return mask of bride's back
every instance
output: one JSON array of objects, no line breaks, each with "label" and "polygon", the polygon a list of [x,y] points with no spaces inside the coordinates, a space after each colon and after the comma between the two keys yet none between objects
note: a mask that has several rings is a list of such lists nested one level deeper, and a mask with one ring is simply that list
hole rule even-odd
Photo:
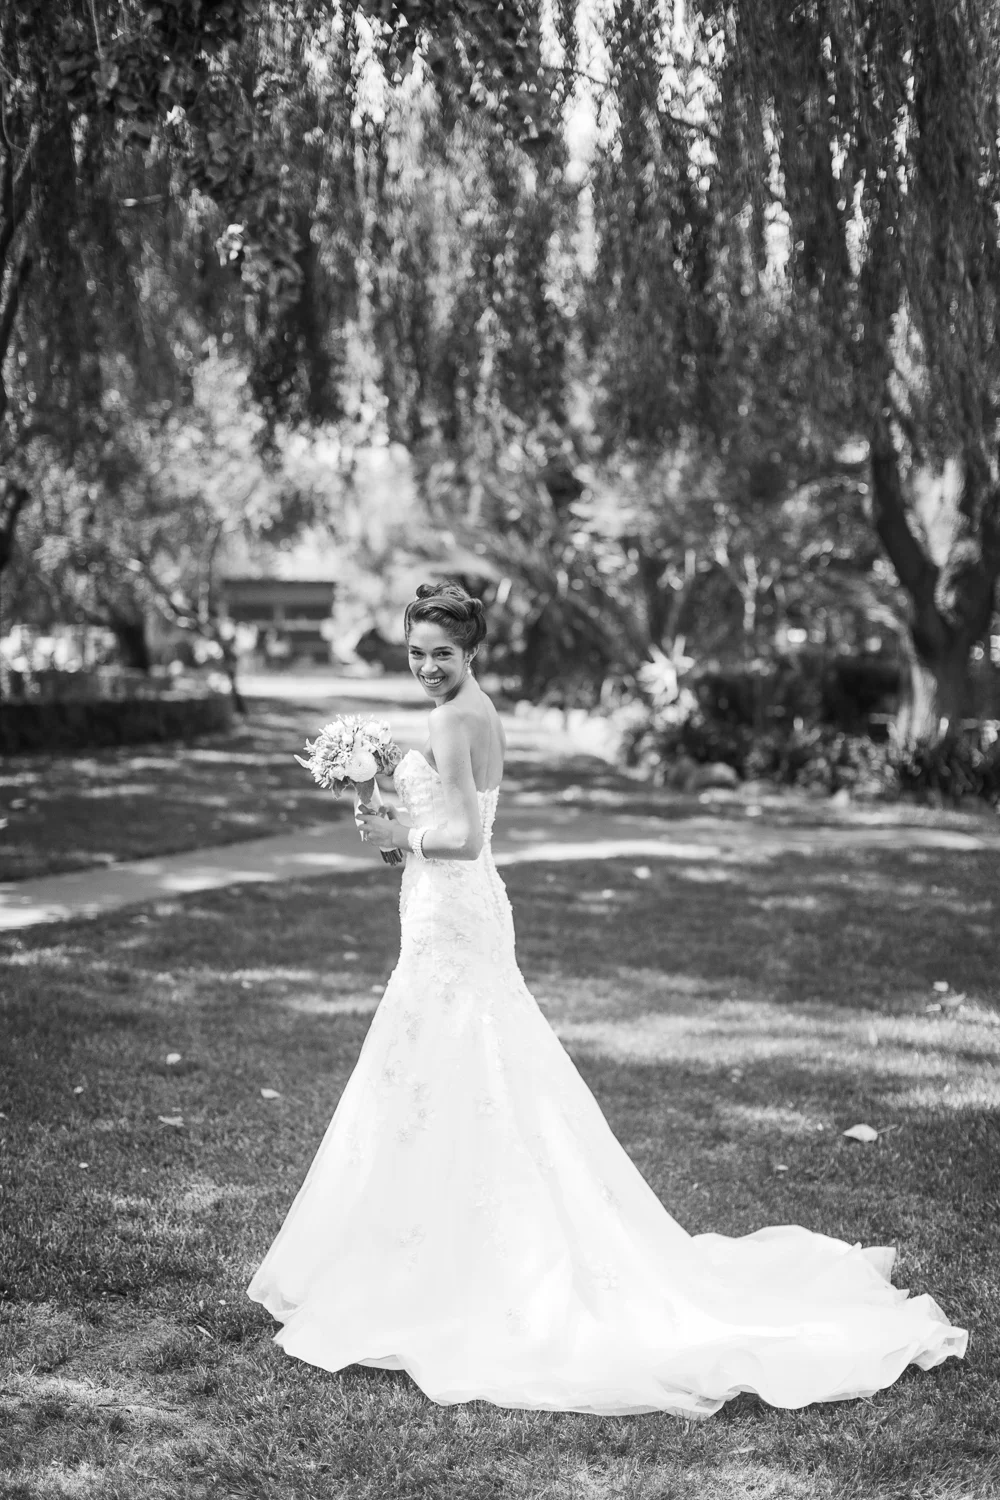
[{"label": "bride's back", "polygon": [[451,713],[460,718],[469,737],[473,774],[477,790],[483,791],[497,788],[502,780],[506,747],[506,737],[499,714],[489,697],[470,676],[455,698],[434,711]]}]

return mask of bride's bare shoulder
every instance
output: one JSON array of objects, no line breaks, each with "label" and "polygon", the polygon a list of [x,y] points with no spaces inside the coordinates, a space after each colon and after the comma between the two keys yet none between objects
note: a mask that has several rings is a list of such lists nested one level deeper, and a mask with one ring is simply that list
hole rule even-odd
[{"label": "bride's bare shoulder", "polygon": [[497,712],[491,701],[483,695],[485,702],[472,702],[456,700],[437,706],[432,712],[429,719],[432,741],[436,733],[443,739],[466,742],[470,749],[482,743],[490,734],[495,722],[503,735]]},{"label": "bride's bare shoulder", "polygon": [[453,742],[457,739],[471,739],[475,729],[475,715],[462,705],[452,702],[438,705],[431,712],[428,719],[429,734],[432,741],[436,738]]}]

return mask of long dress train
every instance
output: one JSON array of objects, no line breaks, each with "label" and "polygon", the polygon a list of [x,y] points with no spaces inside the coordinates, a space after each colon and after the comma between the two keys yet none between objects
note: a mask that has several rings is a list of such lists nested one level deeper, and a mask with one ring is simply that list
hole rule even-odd
[{"label": "long dress train", "polygon": [[[406,1370],[429,1397],[444,1404],[481,1398],[503,1406],[617,1414],[662,1410],[689,1417],[708,1416],[739,1391],[752,1391],[779,1408],[865,1395],[891,1384],[910,1362],[926,1369],[965,1351],[967,1338],[927,1295],[910,1298],[889,1283],[893,1249],[863,1249],[793,1225],[766,1228],[743,1238],[689,1234],[668,1214],[614,1136],[591,1093],[528,991],[516,963],[511,909],[489,847],[497,793],[480,793],[485,845],[477,861],[407,861],[401,893],[401,951],[349,1082],[288,1217],[248,1289],[284,1325],[275,1337],[288,1353],[332,1372],[355,1362]],[[417,824],[444,822],[441,784],[425,757],[410,751],[396,772],[397,786]]]}]

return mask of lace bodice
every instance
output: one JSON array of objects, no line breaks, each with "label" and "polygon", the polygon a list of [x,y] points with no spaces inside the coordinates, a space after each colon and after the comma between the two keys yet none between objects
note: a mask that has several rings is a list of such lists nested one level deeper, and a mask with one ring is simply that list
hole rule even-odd
[{"label": "lace bodice", "polygon": [[[419,752],[410,749],[399,763],[394,775],[395,785],[413,820],[417,825],[436,826],[446,821],[446,811],[442,784],[439,774]],[[499,793],[499,787],[477,792],[484,842],[486,846],[490,845]]]}]

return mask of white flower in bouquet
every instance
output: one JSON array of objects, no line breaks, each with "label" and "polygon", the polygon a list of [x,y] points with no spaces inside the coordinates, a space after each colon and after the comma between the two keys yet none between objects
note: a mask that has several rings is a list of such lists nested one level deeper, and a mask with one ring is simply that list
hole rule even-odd
[{"label": "white flower in bouquet", "polygon": [[354,783],[367,783],[375,777],[378,769],[376,758],[371,750],[362,745],[354,747],[343,762],[345,776]]}]

